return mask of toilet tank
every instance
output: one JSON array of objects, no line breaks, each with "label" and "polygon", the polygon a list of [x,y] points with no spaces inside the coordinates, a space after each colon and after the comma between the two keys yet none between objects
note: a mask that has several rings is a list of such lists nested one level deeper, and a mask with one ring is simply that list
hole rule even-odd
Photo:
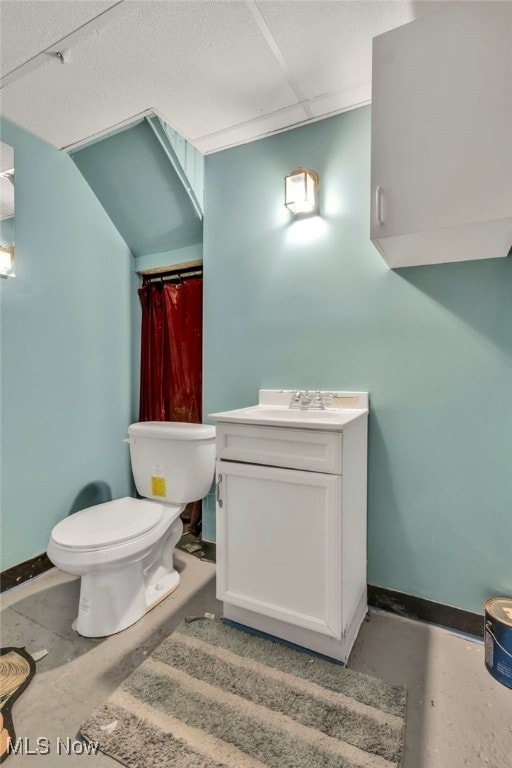
[{"label": "toilet tank", "polygon": [[141,422],[130,425],[128,429],[132,470],[137,490],[142,497],[162,502],[183,504],[203,498],[208,492],[214,477],[215,463],[215,427],[210,425],[170,422]]}]

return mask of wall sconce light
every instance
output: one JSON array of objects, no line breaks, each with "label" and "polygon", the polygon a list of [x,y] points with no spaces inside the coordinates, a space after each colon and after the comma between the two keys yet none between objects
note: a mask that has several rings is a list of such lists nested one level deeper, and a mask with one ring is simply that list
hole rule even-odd
[{"label": "wall sconce light", "polygon": [[319,185],[319,176],[315,171],[302,168],[295,168],[289,175],[285,177],[285,205],[293,214],[306,214],[314,212],[316,209],[315,193]]},{"label": "wall sconce light", "polygon": [[14,276],[14,246],[2,246],[0,249],[0,277],[6,278],[10,276]]}]

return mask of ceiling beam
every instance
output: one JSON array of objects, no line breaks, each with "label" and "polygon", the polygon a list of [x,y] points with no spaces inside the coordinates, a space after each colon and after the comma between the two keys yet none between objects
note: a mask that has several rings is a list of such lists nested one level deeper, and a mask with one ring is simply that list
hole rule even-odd
[{"label": "ceiling beam", "polygon": [[130,5],[123,0],[118,0],[107,9],[79,27],[71,33],[52,44],[25,62],[4,75],[0,79],[0,89],[8,85],[48,61],[48,57],[52,57],[64,64],[66,63],[66,53],[72,46],[130,9]]}]

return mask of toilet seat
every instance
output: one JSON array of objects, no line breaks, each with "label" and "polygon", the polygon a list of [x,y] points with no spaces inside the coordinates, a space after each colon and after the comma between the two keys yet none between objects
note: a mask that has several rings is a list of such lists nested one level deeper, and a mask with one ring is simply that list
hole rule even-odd
[{"label": "toilet seat", "polygon": [[117,545],[136,539],[151,532],[162,520],[164,509],[164,505],[143,499],[136,499],[129,497],[124,497],[113,501],[100,504],[85,509],[71,515],[57,524],[53,530],[51,538],[58,546],[75,550],[94,550]]}]

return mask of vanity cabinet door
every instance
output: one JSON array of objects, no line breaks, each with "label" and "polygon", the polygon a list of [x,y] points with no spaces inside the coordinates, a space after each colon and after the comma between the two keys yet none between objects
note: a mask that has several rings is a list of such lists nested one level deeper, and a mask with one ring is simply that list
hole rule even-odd
[{"label": "vanity cabinet door", "polygon": [[341,637],[341,522],[342,510],[341,477],[328,474],[220,461],[217,465],[217,597],[227,603],[337,638]]}]

